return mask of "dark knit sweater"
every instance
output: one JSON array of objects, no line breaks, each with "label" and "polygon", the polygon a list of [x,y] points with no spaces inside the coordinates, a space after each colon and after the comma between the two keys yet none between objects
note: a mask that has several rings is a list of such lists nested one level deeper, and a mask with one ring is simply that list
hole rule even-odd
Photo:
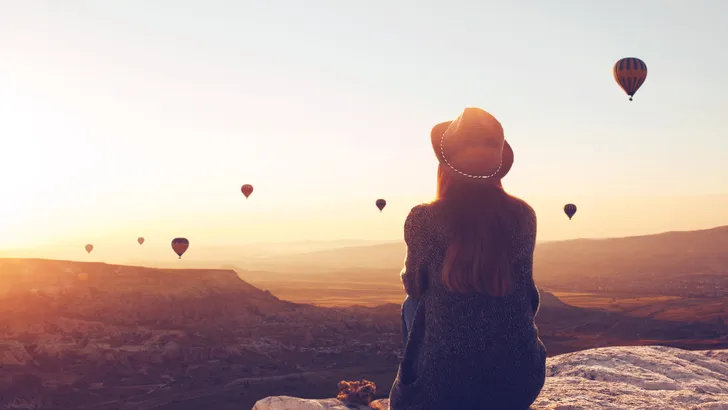
[{"label": "dark knit sweater", "polygon": [[390,393],[390,410],[525,410],[533,403],[544,385],[546,351],[538,336],[534,320],[539,304],[539,295],[533,280],[532,268],[536,234],[536,217],[532,208],[522,201],[515,201],[513,214],[522,219],[516,226],[527,226],[524,232],[514,232],[512,262],[514,271],[512,292],[503,297],[493,297],[480,294],[463,294],[450,292],[443,285],[440,272],[448,240],[442,225],[442,216],[437,203],[420,205],[412,209],[405,223],[405,239],[408,251],[403,278],[405,289],[415,270],[425,273],[424,287],[397,376]]}]

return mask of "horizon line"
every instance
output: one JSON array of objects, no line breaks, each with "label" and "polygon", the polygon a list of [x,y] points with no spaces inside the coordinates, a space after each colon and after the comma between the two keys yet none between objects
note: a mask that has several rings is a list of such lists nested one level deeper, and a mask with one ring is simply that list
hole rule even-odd
[{"label": "horizon line", "polygon": [[[369,244],[359,246],[355,245],[339,246],[315,250],[310,250],[290,253],[313,253],[321,251],[352,248],[390,244],[397,242],[404,242],[404,239],[349,239],[316,240],[304,241],[276,242],[248,242],[236,244],[222,245],[200,245],[198,249],[222,248],[231,247],[242,247],[258,245],[283,245],[324,243],[349,242],[365,242]],[[648,233],[636,235],[616,236],[605,236],[583,237],[569,239],[537,240],[537,244],[560,242],[566,242],[584,240],[601,240],[633,238],[649,236],[654,236],[671,233],[700,232],[713,230],[728,227],[728,225],[717,225],[708,228],[681,230],[671,230]],[[70,248],[71,246],[48,245],[22,248],[0,248],[0,253],[19,252],[37,250],[44,250]],[[17,258],[2,255],[0,254],[0,259],[15,259]],[[17,259],[40,259],[38,258],[26,258],[20,257]]]}]

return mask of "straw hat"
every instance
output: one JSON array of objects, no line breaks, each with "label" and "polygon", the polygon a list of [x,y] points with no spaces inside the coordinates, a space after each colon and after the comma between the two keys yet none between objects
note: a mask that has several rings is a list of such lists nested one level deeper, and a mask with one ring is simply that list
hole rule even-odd
[{"label": "straw hat", "polygon": [[489,113],[479,108],[469,107],[455,120],[441,123],[434,126],[431,132],[431,139],[432,145],[439,162],[443,165],[448,167],[458,174],[469,178],[493,180],[499,180],[505,176],[511,168],[514,158],[513,150],[505,139],[501,124]]}]

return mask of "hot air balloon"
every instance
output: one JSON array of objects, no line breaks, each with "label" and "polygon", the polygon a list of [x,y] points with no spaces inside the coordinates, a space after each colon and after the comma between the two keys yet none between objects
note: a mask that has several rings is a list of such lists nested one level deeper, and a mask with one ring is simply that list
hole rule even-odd
[{"label": "hot air balloon", "polygon": [[174,251],[179,257],[180,260],[182,256],[185,253],[189,246],[189,241],[185,238],[174,238],[171,243],[172,248]]},{"label": "hot air balloon", "polygon": [[87,244],[85,247],[85,250],[90,254],[94,248],[95,247],[91,244]]},{"label": "hot air balloon", "polygon": [[621,59],[614,64],[613,71],[614,79],[625,92],[629,96],[629,100],[632,101],[634,95],[644,82],[647,74],[647,69],[646,65],[642,60],[632,57]]},{"label": "hot air balloon", "polygon": [[139,237],[137,240],[137,241],[141,246],[144,243],[145,239],[143,237]]},{"label": "hot air balloon", "polygon": [[565,213],[569,218],[570,221],[576,212],[578,210],[577,209],[576,205],[572,204],[566,204],[563,209]]},{"label": "hot air balloon", "polygon": [[247,199],[252,193],[254,189],[252,185],[248,184],[244,184],[241,188],[241,191],[246,198]]},{"label": "hot air balloon", "polygon": [[386,200],[382,199],[377,199],[376,201],[376,205],[380,212],[383,210],[386,205]]}]

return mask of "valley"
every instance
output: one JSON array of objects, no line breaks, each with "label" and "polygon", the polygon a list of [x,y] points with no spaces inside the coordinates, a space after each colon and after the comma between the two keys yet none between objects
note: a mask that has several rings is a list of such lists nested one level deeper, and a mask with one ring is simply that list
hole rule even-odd
[{"label": "valley", "polygon": [[[175,269],[42,259],[0,259],[0,405],[15,409],[174,409],[185,410],[250,408],[255,401],[266,396],[335,397],[337,381],[366,378],[379,384],[378,397],[386,397],[402,354],[400,304],[405,295],[399,280],[401,254],[396,259],[393,250],[401,244],[387,244],[366,249],[390,249],[389,267],[374,264],[372,259],[358,258],[372,266],[333,266],[301,265],[294,270],[249,268]],[[728,348],[728,331],[724,290],[728,283],[720,265],[728,252],[728,241],[720,242],[711,230],[712,244],[725,243],[724,253],[712,248],[680,255],[675,249],[667,266],[661,259],[666,245],[646,249],[621,258],[595,241],[581,243],[579,261],[567,251],[559,257],[555,250],[564,244],[543,244],[538,247],[534,274],[542,295],[536,323],[549,356],[602,346],[635,345],[665,345],[691,349]],[[655,268],[630,269],[632,257],[635,267],[653,260]],[[691,240],[699,242],[700,235],[693,231]],[[336,249],[326,253],[337,261]],[[582,261],[588,254],[598,262]],[[348,256],[358,248],[341,250]],[[695,266],[702,266],[700,273],[690,270]],[[291,258],[302,264],[302,255]],[[651,240],[664,241],[658,234]]]}]

